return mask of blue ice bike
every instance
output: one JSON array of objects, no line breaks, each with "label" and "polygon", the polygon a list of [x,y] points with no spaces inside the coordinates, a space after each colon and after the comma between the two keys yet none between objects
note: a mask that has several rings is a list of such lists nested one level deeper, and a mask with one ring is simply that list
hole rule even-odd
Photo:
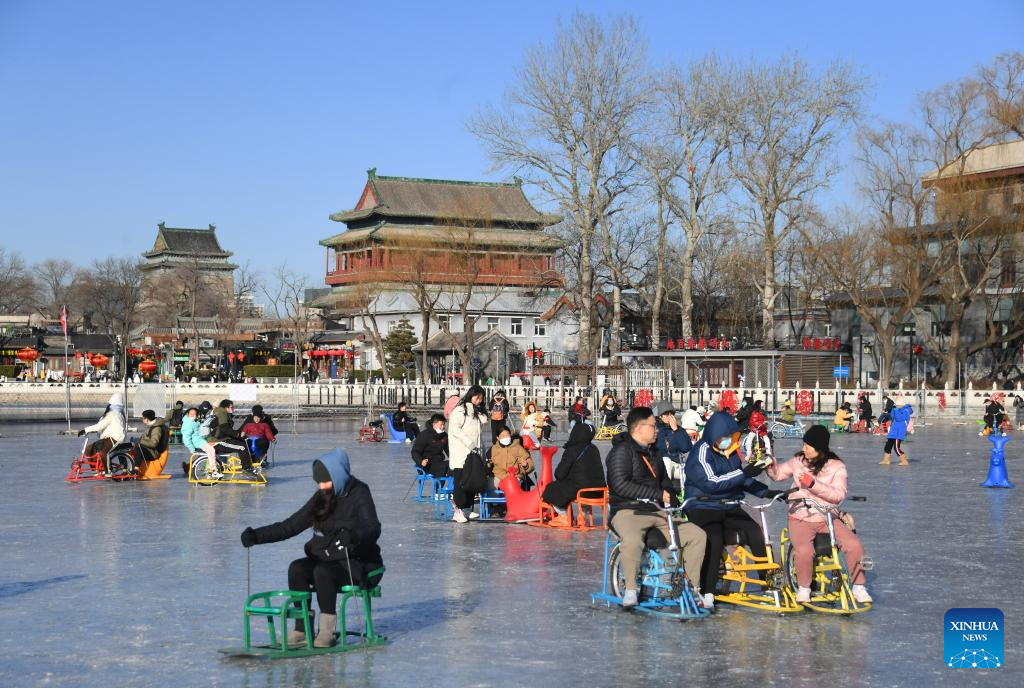
[{"label": "blue ice bike", "polygon": [[[710,615],[710,611],[704,608],[699,596],[694,590],[683,569],[674,522],[693,500],[686,500],[678,507],[664,507],[652,501],[642,499],[667,515],[670,542],[666,543],[659,528],[650,528],[645,535],[645,547],[638,574],[637,587],[639,601],[634,611],[679,621],[703,618]],[[627,587],[620,554],[620,540],[610,528],[605,540],[602,591],[591,595],[592,603],[604,602],[606,606],[621,606],[623,593]],[[667,545],[670,553],[669,561],[664,560],[657,551]]]}]

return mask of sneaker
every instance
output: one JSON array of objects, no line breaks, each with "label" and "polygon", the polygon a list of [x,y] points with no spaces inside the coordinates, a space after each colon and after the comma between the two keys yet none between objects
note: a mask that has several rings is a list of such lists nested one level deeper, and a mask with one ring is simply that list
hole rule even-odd
[{"label": "sneaker", "polygon": [[206,477],[219,480],[224,476],[218,469],[214,469],[206,472]]},{"label": "sneaker", "polygon": [[706,593],[702,595],[702,599],[704,608],[710,611],[713,611],[715,606],[714,601],[714,595],[711,593]]},{"label": "sneaker", "polygon": [[464,523],[468,522],[468,520],[462,509],[455,508],[454,511],[453,518],[452,520],[459,523]]},{"label": "sneaker", "polygon": [[479,519],[480,517],[479,513],[478,513],[474,511],[470,511],[468,517],[470,520]]},{"label": "sneaker", "polygon": [[798,587],[798,589],[795,597],[795,601],[801,604],[810,602],[810,588],[806,587]]},{"label": "sneaker", "polygon": [[253,471],[246,471],[244,470],[239,472],[239,477],[243,480],[258,481],[261,479],[259,475]]},{"label": "sneaker", "polygon": [[622,598],[622,608],[625,610],[630,610],[638,605],[638,590],[626,589]]},{"label": "sneaker", "polygon": [[405,440],[405,443],[409,444],[413,442],[412,441],[411,439],[407,437]]},{"label": "sneaker", "polygon": [[864,585],[852,585],[852,595],[855,601],[860,604],[870,604],[873,602],[872,598],[866,589]]}]

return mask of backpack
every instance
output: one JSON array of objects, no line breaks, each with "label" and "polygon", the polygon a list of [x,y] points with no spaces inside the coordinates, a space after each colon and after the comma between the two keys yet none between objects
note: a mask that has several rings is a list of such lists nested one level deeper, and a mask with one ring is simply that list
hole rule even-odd
[{"label": "backpack", "polygon": [[200,423],[199,433],[201,437],[205,438],[210,436],[213,432],[217,424],[217,420],[215,415],[211,413]]},{"label": "backpack", "polygon": [[490,419],[493,421],[500,421],[504,420],[505,415],[503,405],[498,401],[493,401],[492,404],[490,414]]},{"label": "backpack", "polygon": [[468,455],[462,470],[460,484],[463,490],[468,493],[478,494],[485,491],[489,486],[489,473],[479,450],[473,449]]},{"label": "backpack", "polygon": [[446,419],[450,419],[451,414],[458,405],[461,398],[459,394],[453,394],[448,397],[444,405],[444,415]]}]

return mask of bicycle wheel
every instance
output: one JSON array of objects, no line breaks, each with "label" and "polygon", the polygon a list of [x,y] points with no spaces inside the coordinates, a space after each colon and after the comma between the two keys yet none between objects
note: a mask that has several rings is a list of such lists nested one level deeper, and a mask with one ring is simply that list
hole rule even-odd
[{"label": "bicycle wheel", "polygon": [[112,479],[117,480],[123,480],[134,476],[136,469],[136,463],[130,449],[112,450],[108,455],[108,463]]},{"label": "bicycle wheel", "polygon": [[[627,587],[620,552],[620,545],[616,545],[609,557],[609,572],[611,588],[615,596],[622,597]],[[642,556],[636,580],[634,584],[640,599],[648,599],[654,592],[652,588],[643,585],[649,566],[648,552],[646,549]]]},{"label": "bicycle wheel", "polygon": [[203,484],[211,484],[216,482],[216,479],[207,476],[207,469],[209,458],[204,454],[192,460],[191,467],[191,472],[193,481]]}]

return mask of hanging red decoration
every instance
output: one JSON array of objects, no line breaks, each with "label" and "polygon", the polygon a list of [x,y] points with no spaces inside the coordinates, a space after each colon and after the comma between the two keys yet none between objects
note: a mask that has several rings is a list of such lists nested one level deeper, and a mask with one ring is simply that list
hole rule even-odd
[{"label": "hanging red decoration", "polygon": [[16,357],[24,363],[27,364],[34,362],[39,358],[39,352],[35,349],[31,347],[24,347],[17,352]]},{"label": "hanging red decoration", "polygon": [[673,350],[676,348],[674,340],[670,339],[667,342],[667,349],[669,350]]},{"label": "hanging red decoration", "polygon": [[245,361],[245,355],[243,352],[239,352],[237,355],[237,359],[240,363]]},{"label": "hanging red decoration", "polygon": [[90,358],[90,362],[94,367],[99,368],[103,368],[107,366],[109,362],[109,358],[105,355],[97,353]]},{"label": "hanging red decoration", "polygon": [[234,352],[229,352],[227,355],[227,360],[228,358],[229,362],[233,364],[235,360],[236,356]]},{"label": "hanging red decoration", "polygon": [[151,375],[157,371],[158,367],[157,363],[149,359],[141,361],[136,368],[142,373],[146,375]]},{"label": "hanging red decoration", "polygon": [[702,350],[706,349],[707,345],[706,339],[702,337],[697,342],[697,348]]}]

